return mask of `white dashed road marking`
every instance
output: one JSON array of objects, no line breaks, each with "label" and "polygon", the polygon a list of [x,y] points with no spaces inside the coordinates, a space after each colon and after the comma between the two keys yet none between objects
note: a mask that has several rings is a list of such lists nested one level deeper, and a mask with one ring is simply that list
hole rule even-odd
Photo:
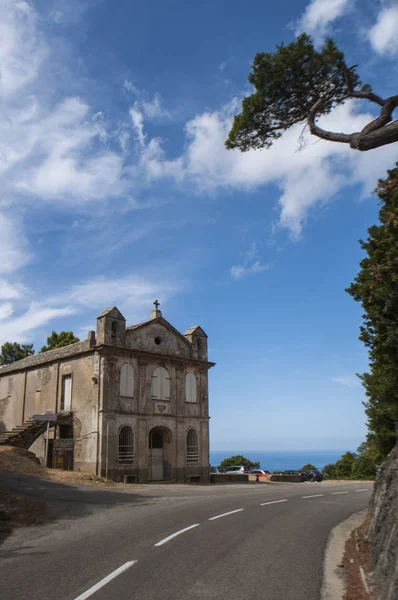
[{"label": "white dashed road marking", "polygon": [[282,500],[278,500],[262,503],[259,505],[262,506],[278,503],[285,502],[289,501],[286,499],[280,499]]},{"label": "white dashed road marking", "polygon": [[208,520],[211,521],[227,516],[235,513],[243,511],[245,509],[239,508],[241,509],[238,509],[225,513],[209,518]]},{"label": "white dashed road marking", "polygon": [[153,545],[156,547],[162,546],[164,544],[183,533],[199,526],[199,524],[194,524],[190,526],[182,529],[174,533],[160,541]]},{"label": "white dashed road marking", "polygon": [[310,498],[321,497],[325,495],[323,494],[317,494],[313,495],[310,495],[301,497],[304,499]]},{"label": "white dashed road marking", "polygon": [[368,491],[368,488],[363,488],[365,489],[358,489],[354,491],[356,492],[361,492]]},{"label": "white dashed road marking", "polygon": [[350,492],[346,491],[341,491],[339,492],[335,492],[330,495],[332,495],[347,494]]},{"label": "white dashed road marking", "polygon": [[96,584],[90,588],[85,592],[77,597],[75,600],[85,600],[91,596],[117,576],[138,562],[136,561],[129,561],[111,573],[103,579]]}]

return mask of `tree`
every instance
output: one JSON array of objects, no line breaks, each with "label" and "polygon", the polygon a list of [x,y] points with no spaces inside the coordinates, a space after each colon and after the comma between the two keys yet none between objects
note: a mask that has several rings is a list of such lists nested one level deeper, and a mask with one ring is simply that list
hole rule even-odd
[{"label": "tree", "polygon": [[2,346],[0,352],[0,365],[10,365],[17,360],[21,360],[28,356],[32,356],[35,352],[33,349],[33,344],[22,344],[22,346],[16,342],[6,342]]},{"label": "tree", "polygon": [[[319,52],[315,48],[309,35],[303,33],[287,46],[279,45],[273,53],[260,53],[256,55],[248,78],[255,91],[243,100],[241,113],[235,116],[226,144],[227,149],[239,148],[243,152],[252,149],[267,148],[287,130],[298,123],[306,123],[311,133],[321,139],[348,144],[354,149],[365,151],[398,141],[398,121],[391,122],[394,109],[398,106],[398,94],[384,99],[372,92],[370,85],[362,85],[356,72],[356,66],[347,67],[343,54],[331,39],[327,39]],[[349,99],[364,99],[380,107],[380,114],[360,131],[352,133],[336,133],[324,130],[318,126],[316,122],[319,116],[328,114],[335,107]]]},{"label": "tree", "polygon": [[336,466],[334,463],[330,463],[326,465],[325,465],[322,471],[323,475],[324,475],[325,479],[336,479]]},{"label": "tree", "polygon": [[363,453],[363,454],[359,456],[353,465],[352,472],[352,477],[355,479],[374,479],[377,472],[377,468],[375,463],[371,457],[367,453]]},{"label": "tree", "polygon": [[225,468],[229,466],[244,466],[248,468],[259,468],[260,464],[259,462],[253,462],[246,458],[241,455],[236,455],[229,458],[224,459],[219,465],[221,468]]},{"label": "tree", "polygon": [[317,470],[315,466],[309,463],[302,467],[301,471],[312,471]]},{"label": "tree", "polygon": [[359,338],[369,350],[369,371],[359,376],[365,388],[367,402],[364,403],[368,426],[367,445],[373,452],[375,461],[385,458],[397,442],[398,434],[398,162],[397,167],[389,171],[386,179],[379,181],[376,191],[380,199],[379,224],[368,228],[368,240],[358,242],[368,255],[360,262],[360,270],[354,281],[346,291],[357,301],[361,303],[364,310],[363,319]]},{"label": "tree", "polygon": [[39,352],[44,352],[69,345],[80,341],[79,338],[75,337],[72,331],[67,332],[62,330],[58,335],[54,330],[51,335],[47,339],[47,346],[43,346]]},{"label": "tree", "polygon": [[352,474],[354,464],[357,458],[357,454],[350,452],[346,452],[335,464],[335,476],[339,479],[350,478]]}]

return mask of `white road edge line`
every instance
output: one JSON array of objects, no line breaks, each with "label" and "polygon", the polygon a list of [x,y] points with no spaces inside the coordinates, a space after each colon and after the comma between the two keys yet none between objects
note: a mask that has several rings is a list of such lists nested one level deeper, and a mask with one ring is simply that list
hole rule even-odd
[{"label": "white road edge line", "polygon": [[365,489],[359,489],[353,491],[358,492],[368,491],[368,488],[363,488]]},{"label": "white road edge line", "polygon": [[316,495],[311,495],[301,497],[304,499],[318,497],[324,496],[324,494],[314,494]]},{"label": "white road edge line", "polygon": [[347,494],[350,492],[348,491],[339,491],[341,492],[336,492],[330,494],[332,495]]},{"label": "white road edge line", "polygon": [[174,533],[160,541],[154,544],[155,548],[161,546],[176,537],[183,533],[199,526],[199,524],[194,524],[190,526],[189,526],[178,531]]},{"label": "white road edge line", "polygon": [[280,499],[282,500],[268,501],[270,502],[261,503],[260,506],[262,506],[278,503],[285,502],[289,501],[286,499]]},{"label": "white road edge line", "polygon": [[82,594],[78,596],[75,600],[85,600],[91,596],[117,576],[139,561],[133,560],[135,561],[129,561],[111,573],[103,579]]},{"label": "white road edge line", "polygon": [[209,518],[208,520],[211,521],[227,516],[235,513],[243,511],[245,509],[239,508],[241,509],[238,509],[225,513]]}]

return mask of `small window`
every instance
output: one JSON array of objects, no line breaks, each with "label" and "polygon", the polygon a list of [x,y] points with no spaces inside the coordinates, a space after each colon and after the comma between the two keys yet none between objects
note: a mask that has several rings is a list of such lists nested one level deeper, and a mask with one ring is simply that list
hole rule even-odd
[{"label": "small window", "polygon": [[170,379],[168,371],[162,367],[158,367],[154,372],[152,376],[152,400],[170,400]]},{"label": "small window", "polygon": [[70,374],[62,376],[62,381],[61,403],[60,410],[63,411],[71,411],[71,394],[72,388],[71,386],[72,382],[72,378]]},{"label": "small window", "polygon": [[130,364],[126,363],[122,367],[120,373],[120,396],[129,397],[134,397],[134,369]]},{"label": "small window", "polygon": [[161,337],[157,336],[154,340],[156,345],[160,345],[162,341]]},{"label": "small window", "polygon": [[134,435],[131,427],[126,425],[122,426],[119,432],[119,443],[118,460],[119,464],[133,464],[135,459],[134,444]]},{"label": "small window", "polygon": [[111,337],[114,338],[116,337],[116,323],[114,320],[111,325]]},{"label": "small window", "polygon": [[197,382],[195,374],[191,372],[190,372],[186,374],[185,383],[185,391],[186,401],[188,402],[195,403],[197,400]]},{"label": "small window", "polygon": [[188,465],[195,465],[199,463],[199,450],[198,437],[197,433],[195,429],[192,428],[188,430],[186,438],[186,461]]}]

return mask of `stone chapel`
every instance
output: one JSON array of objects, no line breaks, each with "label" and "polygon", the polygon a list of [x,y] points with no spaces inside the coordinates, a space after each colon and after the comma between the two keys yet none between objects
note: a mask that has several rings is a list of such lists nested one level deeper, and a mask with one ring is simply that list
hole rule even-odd
[{"label": "stone chapel", "polygon": [[[209,418],[208,371],[215,364],[208,361],[207,336],[200,326],[191,327],[183,335],[164,319],[156,300],[149,321],[126,327],[126,320],[116,307],[108,308],[98,316],[96,332],[90,331],[86,340],[61,348],[31,356],[0,369],[0,442],[28,448],[50,467],[78,470],[118,481],[142,482],[155,481],[185,482],[209,480]],[[55,414],[47,439],[46,424],[31,421],[33,415],[44,415],[48,410]]]}]

